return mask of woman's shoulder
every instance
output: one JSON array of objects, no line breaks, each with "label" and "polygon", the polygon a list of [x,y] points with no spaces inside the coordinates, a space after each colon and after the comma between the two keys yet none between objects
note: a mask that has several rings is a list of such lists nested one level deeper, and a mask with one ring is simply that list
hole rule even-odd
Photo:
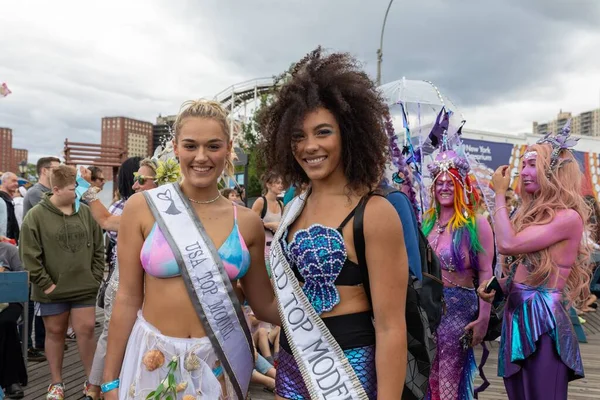
[{"label": "woman's shoulder", "polygon": [[234,205],[237,208],[238,220],[242,225],[249,225],[258,226],[262,231],[263,227],[262,221],[259,215],[250,208]]},{"label": "woman's shoulder", "polygon": [[478,230],[483,229],[487,230],[491,230],[491,226],[489,221],[487,217],[486,216],[482,214],[478,214],[475,219],[477,227]]},{"label": "woman's shoulder", "polygon": [[248,209],[250,210],[254,210],[254,211],[258,210],[262,210],[262,209],[264,205],[265,198],[263,196],[259,196],[254,202],[251,208]]},{"label": "woman's shoulder", "polygon": [[141,223],[147,220],[155,221],[153,217],[145,197],[143,193],[139,192],[130,197],[125,203],[121,216],[129,219],[130,218]]},{"label": "woman's shoulder", "polygon": [[374,232],[379,232],[383,235],[387,234],[391,230],[395,230],[398,226],[401,230],[401,224],[399,215],[395,208],[386,198],[379,196],[372,196],[365,206],[364,219],[365,232],[370,226]]},{"label": "woman's shoulder", "polygon": [[124,210],[129,210],[129,212],[134,212],[139,209],[140,206],[144,206],[148,204],[142,192],[137,192],[139,193],[136,193],[128,199],[126,203],[125,202]]},{"label": "woman's shoulder", "polygon": [[263,223],[258,214],[250,209],[245,207],[235,206],[237,209],[238,227],[247,245],[251,246],[253,244],[262,242],[261,246],[264,246],[264,228]]},{"label": "woman's shoulder", "polygon": [[583,231],[584,225],[583,217],[575,210],[571,209],[561,209],[556,212],[555,220],[562,226],[568,227],[570,229],[577,228]]}]

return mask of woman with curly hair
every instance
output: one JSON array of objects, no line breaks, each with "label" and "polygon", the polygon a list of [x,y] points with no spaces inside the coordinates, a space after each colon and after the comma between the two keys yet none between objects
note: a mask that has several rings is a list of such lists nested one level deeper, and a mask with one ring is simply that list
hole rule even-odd
[{"label": "woman with curly hair", "polygon": [[[276,384],[277,399],[318,399],[342,397],[346,399],[401,398],[405,378],[407,345],[404,315],[408,273],[402,226],[394,207],[382,197],[375,196],[367,203],[368,197],[381,180],[387,160],[388,143],[382,120],[386,107],[372,82],[347,53],[325,55],[319,47],[296,64],[290,80],[280,88],[273,103],[261,114],[261,131],[264,136],[263,150],[265,162],[288,182],[310,184],[309,189],[289,204],[272,244],[271,255],[272,281],[276,290],[283,327]],[[357,208],[364,213],[364,234],[367,249],[354,245],[354,215]],[[363,285],[368,270],[370,285],[371,301]]]},{"label": "woman with curly hair", "polygon": [[482,215],[478,215],[480,201],[479,193],[469,176],[470,168],[468,161],[452,149],[443,149],[428,167],[433,179],[431,189],[432,207],[426,211],[423,217],[422,229],[439,259],[444,283],[444,295],[446,310],[437,329],[436,336],[437,349],[430,374],[428,400],[446,400],[473,399],[475,390],[474,383],[477,368],[472,347],[481,343],[486,333],[490,317],[490,305],[478,299],[474,281],[483,281],[492,277],[492,263],[494,252],[493,232],[486,218]]},{"label": "woman with curly hair", "polygon": [[[508,166],[499,167],[491,180],[496,194],[496,208],[494,215],[496,238],[499,252],[508,258],[506,272],[507,278],[500,281],[501,290],[507,295],[499,357],[498,374],[503,377],[509,399],[529,400],[536,399],[567,399],[569,381],[584,377],[584,372],[578,342],[564,303],[586,298],[589,293],[589,250],[587,242],[582,239],[589,211],[580,192],[582,173],[570,149],[577,142],[569,138],[568,125],[556,136],[547,136],[528,148],[524,156],[520,175],[522,202],[511,223],[504,196],[511,179]],[[480,297],[492,302],[496,292],[485,293],[486,281],[479,288]]]}]

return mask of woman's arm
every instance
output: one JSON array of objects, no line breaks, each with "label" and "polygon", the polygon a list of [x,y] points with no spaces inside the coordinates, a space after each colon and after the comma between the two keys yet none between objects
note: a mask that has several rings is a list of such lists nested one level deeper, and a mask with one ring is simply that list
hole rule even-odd
[{"label": "woman's arm", "polygon": [[109,231],[113,231],[118,232],[120,223],[121,216],[111,214],[102,203],[101,201],[95,200],[88,203],[90,209],[93,217],[95,221],[99,224],[102,229]]},{"label": "woman's arm", "polygon": [[[494,255],[494,242],[493,233],[490,225],[485,217],[479,216],[477,219],[477,230],[479,238],[483,251],[479,253],[478,257],[479,269],[478,273],[478,282],[486,282],[493,276],[493,268],[492,264]],[[472,347],[481,343],[487,331],[490,317],[491,304],[479,297],[479,314],[477,320],[470,323],[465,327],[465,331],[473,330]]]},{"label": "woman's arm", "polygon": [[[145,200],[141,194],[136,194],[128,200],[122,215],[124,223],[118,239],[119,286],[114,305],[110,322],[107,351],[105,361],[104,382],[111,382],[119,377],[125,351],[130,333],[136,320],[137,313],[143,303],[144,294],[143,269],[140,263],[140,253],[144,240],[143,228],[141,223],[150,213]],[[106,396],[105,399],[114,398],[111,390],[111,397]]]},{"label": "woman's arm", "polygon": [[252,207],[252,211],[253,211],[259,215],[259,217],[261,216],[263,207],[264,205],[264,200],[262,197],[258,197],[260,198],[257,198]]},{"label": "woman's arm", "polygon": [[535,252],[545,249],[559,242],[572,238],[572,233],[574,229],[582,230],[583,222],[579,214],[573,210],[560,210],[556,212],[556,216],[547,224],[530,226],[517,233],[515,232],[506,207],[504,196],[496,195],[496,210],[494,216],[494,223],[496,235],[496,242],[500,253],[504,255],[516,255]]},{"label": "woman's arm", "polygon": [[548,223],[544,225],[534,225],[516,233],[511,222],[505,196],[511,180],[508,166],[499,166],[492,177],[492,183],[495,193],[495,209],[493,216],[497,243],[499,252],[504,255],[516,255],[535,252],[545,249],[559,242],[572,238],[573,229],[583,230],[583,222],[581,217],[575,210],[558,210],[555,217]]},{"label": "woman's arm", "polygon": [[[117,232],[119,229],[120,216],[116,216],[110,213],[98,198],[94,197],[90,199],[86,199],[94,219],[104,230]],[[92,184],[92,174],[90,170],[84,167],[80,167],[79,172],[82,178],[89,183]],[[97,190],[99,189],[91,187],[89,190]]]},{"label": "woman's arm", "polygon": [[408,262],[401,223],[398,215],[393,206],[384,198],[374,196],[367,204],[364,217],[365,253],[368,267],[374,314],[376,334],[376,365],[378,389],[378,399],[401,399],[405,380],[407,360],[407,344],[405,310],[408,276]]},{"label": "woman's arm", "polygon": [[[252,210],[260,216],[261,216],[264,205],[265,200],[261,197],[259,197],[254,203],[252,207]],[[266,222],[268,223],[263,223],[264,230],[265,229],[267,229],[273,232],[276,232],[279,226],[279,222]]]},{"label": "woman's arm", "polygon": [[239,208],[238,213],[240,220],[240,229],[250,252],[251,262],[251,266],[245,276],[240,280],[244,294],[257,319],[277,325],[281,324],[277,303],[271,283],[268,277],[265,262],[265,238],[261,220],[257,215],[249,210]]}]

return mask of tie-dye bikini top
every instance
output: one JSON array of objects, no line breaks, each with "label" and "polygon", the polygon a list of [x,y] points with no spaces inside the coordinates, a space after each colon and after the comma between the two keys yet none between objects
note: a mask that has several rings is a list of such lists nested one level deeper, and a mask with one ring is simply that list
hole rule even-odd
[{"label": "tie-dye bikini top", "polygon": [[[145,240],[141,250],[140,258],[142,266],[148,274],[157,278],[167,278],[176,277],[181,275],[180,268],[170,247],[159,226],[155,222],[150,233]],[[237,208],[234,203],[234,225],[231,232],[225,241],[218,250],[218,252],[229,278],[235,280],[242,278],[248,270],[250,265],[250,254],[246,244],[239,230],[237,218]]]}]

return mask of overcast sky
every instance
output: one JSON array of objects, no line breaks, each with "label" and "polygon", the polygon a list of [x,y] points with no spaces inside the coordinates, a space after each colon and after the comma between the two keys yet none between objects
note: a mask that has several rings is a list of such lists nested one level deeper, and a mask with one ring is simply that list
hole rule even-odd
[{"label": "overcast sky", "polygon": [[[319,44],[330,49],[347,51],[359,58],[374,79],[381,24],[389,0],[106,0],[99,2],[56,0],[2,0],[0,6],[0,82],[6,82],[14,94],[0,100],[0,126],[13,128],[14,146],[30,149],[30,163],[42,155],[61,153],[64,139],[99,143],[101,117],[120,115],[154,122],[158,114],[174,114],[186,98],[210,97],[229,86],[245,80],[276,75]],[[532,120],[552,120],[560,109],[578,112],[600,107],[600,0],[510,0],[494,1],[468,0],[396,0],[390,9],[384,40],[383,83],[402,78],[431,80],[459,105],[469,128],[511,133],[531,131]]]}]

